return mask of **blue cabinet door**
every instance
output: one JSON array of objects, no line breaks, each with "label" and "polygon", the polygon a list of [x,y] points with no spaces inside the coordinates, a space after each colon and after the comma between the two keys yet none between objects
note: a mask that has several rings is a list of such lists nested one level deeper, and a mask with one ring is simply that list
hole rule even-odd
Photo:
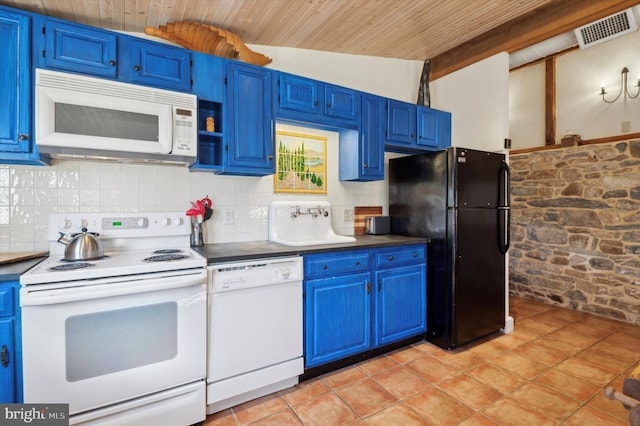
[{"label": "blue cabinet door", "polygon": [[384,151],[386,99],[375,95],[362,93],[362,111],[359,131],[346,131],[341,133],[339,148],[339,179],[347,181],[371,181],[384,179]]},{"label": "blue cabinet door", "polygon": [[416,106],[407,103],[389,99],[387,106],[387,145],[412,148],[416,142],[416,123],[417,117],[416,110]]},{"label": "blue cabinet door", "polygon": [[128,45],[125,49],[130,52],[130,61],[122,65],[128,68],[127,73],[130,77],[130,81],[136,84],[140,84],[159,87],[171,90],[186,91],[191,91],[191,56],[189,50],[163,44],[131,38],[123,38]]},{"label": "blue cabinet door", "polygon": [[271,93],[272,75],[270,70],[263,68],[233,61],[229,61],[227,71],[227,119],[226,123],[227,135],[225,173],[234,173],[248,175],[266,175],[275,173],[274,146],[274,130],[273,111],[271,101]]},{"label": "blue cabinet door", "polygon": [[324,113],[326,116],[355,122],[359,115],[361,107],[361,97],[360,93],[354,90],[329,84],[325,84],[325,98]]},{"label": "blue cabinet door", "polygon": [[118,78],[118,66],[117,35],[111,32],[82,25],[74,24],[54,19],[47,19],[44,28],[44,65],[49,68],[64,70],[102,77]]},{"label": "blue cabinet door", "polygon": [[21,344],[21,319],[19,302],[18,298],[19,286],[19,281],[7,281],[5,282],[0,282],[0,403],[21,403],[23,399],[22,386],[22,367]]},{"label": "blue cabinet door", "polygon": [[0,129],[0,151],[16,153],[27,153],[31,150],[30,125],[30,107],[31,87],[29,54],[30,50],[30,18],[25,15],[0,10],[0,39],[3,45],[0,51],[0,60],[3,65],[0,68]]},{"label": "blue cabinet door", "polygon": [[371,315],[370,277],[370,273],[362,273],[331,278],[325,278],[308,280],[305,284],[304,316],[305,342],[305,367],[312,367],[343,358],[369,349],[371,344],[370,314]]},{"label": "blue cabinet door", "polygon": [[278,104],[280,109],[287,109],[307,113],[316,114],[323,110],[321,106],[323,99],[320,99],[321,92],[320,85],[318,81],[302,77],[284,73],[279,74]]},{"label": "blue cabinet door", "polygon": [[424,107],[418,107],[417,118],[417,127],[418,131],[417,142],[419,146],[439,149],[447,147],[451,145],[451,114],[447,112],[437,110]]},{"label": "blue cabinet door", "polygon": [[15,358],[14,344],[15,340],[14,335],[14,323],[13,319],[0,319],[0,403],[12,403],[16,402],[16,395]]},{"label": "blue cabinet door", "polygon": [[405,338],[421,334],[426,332],[426,265],[422,264],[384,270],[376,272],[376,319],[375,342],[376,346],[387,344]]}]

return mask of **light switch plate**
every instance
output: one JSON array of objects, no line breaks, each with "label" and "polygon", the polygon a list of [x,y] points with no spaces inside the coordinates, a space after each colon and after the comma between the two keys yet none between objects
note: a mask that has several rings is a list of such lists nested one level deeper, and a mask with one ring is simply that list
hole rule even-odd
[{"label": "light switch plate", "polygon": [[352,208],[345,208],[343,211],[343,215],[344,221],[353,221],[354,219],[354,209]]}]

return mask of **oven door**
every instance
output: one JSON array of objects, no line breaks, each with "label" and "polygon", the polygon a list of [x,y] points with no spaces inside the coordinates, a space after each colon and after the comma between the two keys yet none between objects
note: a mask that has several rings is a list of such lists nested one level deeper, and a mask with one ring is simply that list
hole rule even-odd
[{"label": "oven door", "polygon": [[206,269],[195,269],[92,280],[85,286],[82,281],[27,286],[21,289],[23,343],[24,401],[30,403],[68,403],[70,415],[135,398],[203,379],[206,375]]}]

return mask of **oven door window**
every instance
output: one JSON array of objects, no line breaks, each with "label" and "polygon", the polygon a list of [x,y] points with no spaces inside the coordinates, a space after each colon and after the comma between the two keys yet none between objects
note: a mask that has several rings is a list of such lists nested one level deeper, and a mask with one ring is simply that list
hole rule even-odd
[{"label": "oven door window", "polygon": [[177,356],[178,350],[178,308],[176,302],[169,302],[124,309],[72,316],[65,320],[66,377],[69,382],[77,381],[169,360]]}]

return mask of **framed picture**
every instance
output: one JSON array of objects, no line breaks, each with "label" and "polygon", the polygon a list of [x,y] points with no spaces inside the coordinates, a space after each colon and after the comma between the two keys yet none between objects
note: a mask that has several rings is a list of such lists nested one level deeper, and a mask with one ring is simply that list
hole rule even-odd
[{"label": "framed picture", "polygon": [[274,192],[303,193],[327,193],[326,137],[281,131],[276,131],[276,172],[274,176]]}]

